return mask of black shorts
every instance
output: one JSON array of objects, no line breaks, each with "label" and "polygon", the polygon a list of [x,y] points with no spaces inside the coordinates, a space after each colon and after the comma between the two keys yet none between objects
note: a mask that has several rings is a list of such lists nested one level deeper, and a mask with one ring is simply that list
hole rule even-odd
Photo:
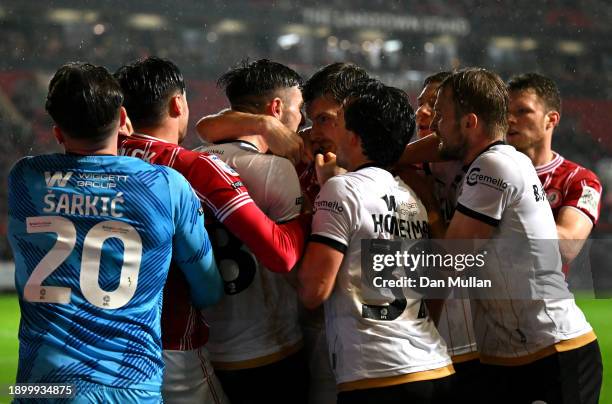
[{"label": "black shorts", "polygon": [[338,404],[442,404],[453,403],[452,397],[450,394],[454,377],[454,375],[442,378],[430,380],[406,383],[392,386],[347,391],[338,393]]},{"label": "black shorts", "polygon": [[227,396],[232,404],[284,404],[289,403],[308,404],[309,376],[308,366],[304,351],[300,351],[272,364],[254,368],[237,370],[214,370]]},{"label": "black shorts", "polygon": [[478,359],[474,359],[467,361],[453,364],[456,373],[453,381],[451,395],[452,393],[452,404],[490,404],[490,402],[480,395],[482,392],[480,388],[482,384],[482,365]]},{"label": "black shorts", "polygon": [[482,365],[482,382],[483,392],[488,402],[515,404],[531,404],[535,401],[539,400],[549,404],[597,404],[602,384],[602,360],[600,350],[596,340],[584,346],[570,351],[557,353],[526,365],[518,366],[510,366]]}]

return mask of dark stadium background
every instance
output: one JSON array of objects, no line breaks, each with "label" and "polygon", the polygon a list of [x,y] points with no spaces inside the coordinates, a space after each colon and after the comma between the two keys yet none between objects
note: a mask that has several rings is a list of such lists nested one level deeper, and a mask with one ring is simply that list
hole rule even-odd
[{"label": "dark stadium background", "polygon": [[[354,61],[387,83],[406,89],[414,101],[424,77],[434,72],[473,64],[495,70],[506,80],[512,74],[535,70],[556,79],[564,98],[561,124],[554,134],[553,149],[596,172],[604,185],[602,211],[591,253],[597,256],[596,300],[589,291],[578,301],[597,332],[604,355],[604,390],[601,403],[612,403],[612,300],[602,298],[611,295],[612,249],[606,248],[612,232],[612,89],[612,2],[604,0],[535,0],[493,1],[465,0],[452,1],[432,0],[427,1],[357,0],[297,1],[289,0],[211,1],[199,0],[155,1],[3,0],[0,4],[0,132],[3,141],[0,156],[0,288],[7,293],[0,295],[0,396],[6,396],[6,384],[14,382],[17,352],[18,305],[12,290],[11,256],[6,237],[7,195],[6,175],[15,161],[23,155],[60,151],[50,132],[51,122],[43,110],[47,83],[54,71],[64,62],[79,60],[107,66],[111,70],[138,57],[153,55],[170,58],[179,65],[187,79],[192,124],[204,114],[215,112],[226,105],[223,97],[215,87],[215,79],[231,65],[246,57],[273,59],[287,64],[307,77],[319,66],[335,61]],[[198,145],[192,126],[185,146]]]}]

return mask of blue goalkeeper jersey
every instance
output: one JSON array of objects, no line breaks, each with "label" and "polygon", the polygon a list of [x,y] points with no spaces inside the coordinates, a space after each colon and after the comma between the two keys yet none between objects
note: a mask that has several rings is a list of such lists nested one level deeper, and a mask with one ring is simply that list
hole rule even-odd
[{"label": "blue goalkeeper jersey", "polygon": [[163,369],[160,328],[162,293],[171,259],[183,270],[190,284],[193,304],[204,306],[217,302],[223,292],[222,282],[214,262],[210,243],[204,227],[203,212],[198,199],[185,179],[173,169],[149,164],[137,158],[110,156],[85,156],[54,154],[25,158],[16,163],[9,176],[9,239],[15,258],[15,280],[21,307],[19,362],[17,382],[54,383],[75,383],[77,391],[89,391],[102,385],[120,388],[160,391]]}]

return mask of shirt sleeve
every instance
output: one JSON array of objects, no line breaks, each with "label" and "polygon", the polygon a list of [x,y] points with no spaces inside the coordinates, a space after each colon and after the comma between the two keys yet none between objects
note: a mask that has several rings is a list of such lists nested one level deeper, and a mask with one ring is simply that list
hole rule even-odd
[{"label": "shirt sleeve", "polygon": [[592,171],[582,168],[577,173],[571,180],[566,189],[561,207],[568,206],[578,209],[588,216],[595,225],[598,220],[601,207],[601,202],[602,186],[600,180]]},{"label": "shirt sleeve", "polygon": [[194,163],[189,177],[199,198],[219,222],[248,247],[249,249],[264,266],[273,272],[285,273],[291,271],[304,252],[306,238],[310,231],[312,215],[301,215],[285,223],[278,224],[271,220],[253,201],[239,175],[236,171],[216,156],[202,153]]},{"label": "shirt sleeve", "polygon": [[457,201],[457,206],[456,210],[468,216],[493,226],[498,226],[505,210],[514,200],[523,186],[520,175],[511,161],[503,161],[496,155],[482,155],[473,163],[465,177],[461,191]]},{"label": "shirt sleeve", "polygon": [[324,185],[318,195],[314,203],[314,213],[312,229],[312,234],[308,240],[325,244],[344,254],[346,251],[350,242],[353,231],[358,224],[358,202],[353,192],[349,189],[343,176],[337,176],[328,180]]},{"label": "shirt sleeve", "polygon": [[187,181],[178,173],[168,169],[171,175],[169,176],[175,228],[173,240],[173,262],[183,271],[191,289],[191,295],[194,305],[200,308],[209,306],[217,302],[223,294],[223,284],[214,259],[211,243],[204,226],[204,213],[199,199]]}]

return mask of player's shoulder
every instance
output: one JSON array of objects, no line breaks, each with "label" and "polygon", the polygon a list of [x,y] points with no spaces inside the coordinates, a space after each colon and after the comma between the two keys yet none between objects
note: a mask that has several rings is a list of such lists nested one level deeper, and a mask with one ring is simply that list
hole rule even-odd
[{"label": "player's shoulder", "polygon": [[518,151],[512,146],[505,144],[495,144],[480,154],[469,167],[468,174],[475,168],[485,169],[512,177],[516,177],[521,172],[525,170],[535,173],[535,169],[530,159],[524,154]]},{"label": "player's shoulder", "polygon": [[29,166],[35,161],[36,157],[37,156],[24,156],[15,162],[11,168],[10,172],[15,174],[23,171],[23,169]]},{"label": "player's shoulder", "polygon": [[239,173],[233,168],[218,156],[203,150],[192,151],[194,159],[193,163],[194,167],[198,168],[197,172],[200,173],[213,171],[220,175],[224,176],[239,177]]},{"label": "player's shoulder", "polygon": [[563,175],[568,177],[572,174],[572,182],[581,181],[585,180],[593,182],[600,184],[600,181],[598,177],[594,172],[583,166],[577,163],[570,160],[564,158],[563,163],[559,166],[558,171]]}]

